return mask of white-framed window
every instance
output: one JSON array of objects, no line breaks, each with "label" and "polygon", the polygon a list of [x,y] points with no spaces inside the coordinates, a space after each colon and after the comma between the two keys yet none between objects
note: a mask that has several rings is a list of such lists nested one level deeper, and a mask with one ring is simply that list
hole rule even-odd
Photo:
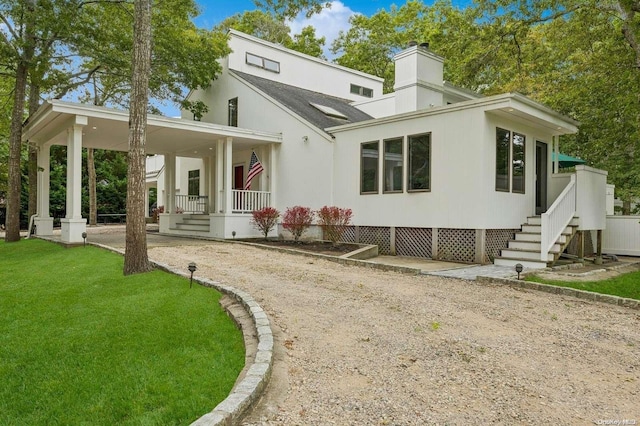
[{"label": "white-framed window", "polygon": [[404,162],[403,149],[404,139],[401,137],[392,139],[384,140],[384,193],[403,192],[403,166]]},{"label": "white-framed window", "polygon": [[373,89],[368,88],[358,85],[354,84],[350,84],[350,93],[355,94],[357,94],[365,97],[372,98],[373,96]]},{"label": "white-framed window", "polygon": [[408,155],[407,168],[408,166],[407,183],[407,188],[408,192],[427,191],[431,190],[430,181],[431,133],[415,135],[408,136],[407,149]]},{"label": "white-framed window", "polygon": [[378,184],[379,156],[379,141],[362,143],[360,152],[361,160],[361,181],[360,190],[361,194],[371,194],[378,193]]},{"label": "white-framed window", "polygon": [[188,196],[200,196],[200,169],[195,169],[197,170],[192,170],[188,171]]},{"label": "white-framed window", "polygon": [[254,66],[276,73],[280,73],[280,63],[276,61],[257,55],[247,52],[246,55],[246,64]]}]

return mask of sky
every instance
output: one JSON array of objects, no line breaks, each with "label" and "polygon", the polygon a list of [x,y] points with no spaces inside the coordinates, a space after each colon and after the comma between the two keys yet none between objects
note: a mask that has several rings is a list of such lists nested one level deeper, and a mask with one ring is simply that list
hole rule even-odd
[{"label": "sky", "polygon": [[[349,18],[355,14],[363,14],[369,17],[382,9],[389,10],[392,3],[401,7],[407,0],[396,1],[390,0],[334,0],[330,9],[324,10],[308,19],[301,14],[289,24],[293,35],[299,33],[302,28],[311,25],[316,29],[316,37],[326,37],[324,56],[331,60],[333,56],[329,51],[330,46],[341,30],[346,31],[349,27]],[[253,10],[257,8],[252,0],[196,0],[200,7],[201,13],[194,21],[198,27],[210,29],[226,18],[238,13]],[[463,8],[470,4],[473,0],[452,0],[452,5]],[[179,115],[179,110],[169,108],[161,108],[166,115],[173,116]],[[426,0],[426,4],[433,4],[434,0]]]}]

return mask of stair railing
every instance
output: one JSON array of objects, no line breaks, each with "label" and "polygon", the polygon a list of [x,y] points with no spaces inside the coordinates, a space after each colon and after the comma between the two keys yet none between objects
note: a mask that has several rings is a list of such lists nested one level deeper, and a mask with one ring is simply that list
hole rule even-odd
[{"label": "stair railing", "polygon": [[560,236],[575,215],[576,209],[576,198],[577,190],[575,174],[572,174],[569,183],[551,206],[541,217],[541,261],[548,261],[548,254],[551,248],[557,241]]}]

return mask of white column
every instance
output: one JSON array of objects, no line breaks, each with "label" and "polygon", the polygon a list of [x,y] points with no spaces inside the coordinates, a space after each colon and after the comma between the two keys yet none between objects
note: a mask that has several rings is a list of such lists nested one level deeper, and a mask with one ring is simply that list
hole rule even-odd
[{"label": "white column", "polygon": [[165,154],[165,191],[166,197],[165,204],[165,208],[164,212],[172,214],[175,213],[175,198],[176,176],[176,158],[175,154],[171,153],[172,154]]},{"label": "white column", "polygon": [[269,180],[270,202],[271,208],[276,206],[277,180],[277,151],[276,153],[277,143],[271,143],[269,153],[269,167],[268,174]]},{"label": "white column", "polygon": [[67,144],[67,177],[66,200],[66,214],[65,218],[61,220],[61,238],[62,242],[77,243],[83,242],[82,234],[86,231],[86,219],[82,218],[81,213],[82,166],[82,134],[83,126],[87,124],[87,118],[77,116],[73,125],[68,129]]},{"label": "white column", "polygon": [[224,144],[222,140],[218,140],[216,143],[216,168],[215,191],[215,213],[222,213],[224,210],[223,202],[224,203],[223,195],[224,191]]},{"label": "white column", "polygon": [[268,191],[268,184],[269,186],[268,178],[268,174],[270,167],[270,159],[267,154],[267,150],[265,146],[261,146],[257,155],[259,155],[259,159],[264,167],[264,171],[259,175],[260,182],[259,191]]},{"label": "white column", "polygon": [[553,173],[559,173],[559,136],[553,136],[552,139],[553,150],[555,153],[555,159],[553,162]]},{"label": "white column", "polygon": [[225,180],[224,181],[224,189],[225,203],[224,210],[226,214],[231,214],[233,207],[232,195],[233,181],[233,140],[231,137],[227,137],[225,144],[224,171]]},{"label": "white column", "polygon": [[38,215],[35,219],[36,231],[36,235],[41,236],[49,236],[53,235],[53,219],[50,215],[50,145],[44,144],[38,147],[37,162],[38,169],[37,178],[37,213]]},{"label": "white column", "polygon": [[205,159],[205,190],[204,194],[208,197],[208,201],[206,213],[211,213],[216,211],[214,203],[215,199],[215,191],[214,178],[215,162],[213,156],[210,156]]}]

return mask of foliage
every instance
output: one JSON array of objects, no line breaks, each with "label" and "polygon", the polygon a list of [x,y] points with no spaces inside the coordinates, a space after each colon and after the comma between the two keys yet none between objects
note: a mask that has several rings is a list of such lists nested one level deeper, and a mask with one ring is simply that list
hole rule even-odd
[{"label": "foliage", "polygon": [[314,212],[309,207],[296,206],[289,208],[287,208],[283,216],[282,226],[294,236],[294,240],[298,242],[303,233],[311,226],[314,218]]},{"label": "foliage", "polygon": [[89,246],[68,249],[37,239],[8,244],[0,241],[0,254],[4,279],[0,281],[0,332],[3,337],[0,353],[2,384],[0,388],[0,424],[19,424],[42,425],[54,423],[62,424],[188,424],[227,397],[244,363],[244,348],[242,335],[218,304],[220,293],[197,285],[191,288],[184,278],[158,271],[122,278],[122,256]]},{"label": "foliage", "polygon": [[347,208],[341,208],[333,206],[329,207],[325,206],[317,211],[319,225],[321,226],[326,237],[328,239],[332,242],[334,246],[341,240],[351,220],[352,214],[352,210]]},{"label": "foliage", "polygon": [[620,275],[616,277],[600,281],[561,281],[544,279],[535,275],[527,275],[526,280],[546,284],[577,289],[599,293],[613,295],[640,300],[640,286],[637,285],[640,280],[640,271]]},{"label": "foliage", "polygon": [[251,222],[255,228],[263,233],[265,239],[267,239],[268,234],[274,227],[277,223],[280,214],[278,210],[272,207],[266,207],[259,210],[252,211],[252,218]]}]

